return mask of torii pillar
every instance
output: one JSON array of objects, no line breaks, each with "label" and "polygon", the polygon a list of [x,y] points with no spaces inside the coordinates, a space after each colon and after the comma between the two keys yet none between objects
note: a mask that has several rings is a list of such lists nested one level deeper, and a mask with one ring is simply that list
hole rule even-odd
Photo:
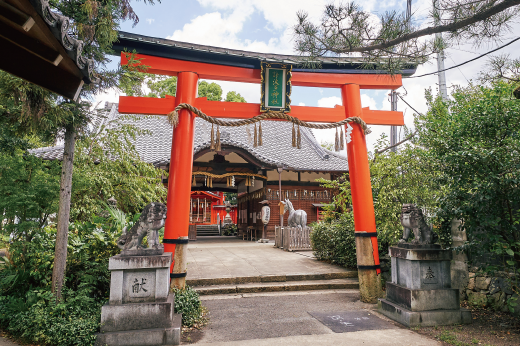
[{"label": "torii pillar", "polygon": [[[183,108],[179,113],[179,121],[173,132],[168,184],[167,207],[167,215],[163,243],[165,252],[170,252],[174,254],[174,259],[171,270],[171,284],[179,288],[185,288],[186,265],[189,223],[191,188],[191,182],[193,162],[194,130],[195,115]],[[179,72],[178,76],[175,102],[175,106],[181,103],[194,104],[197,95],[198,75],[193,72]],[[175,251],[177,244],[181,251]]]},{"label": "torii pillar", "polygon": [[[261,113],[260,104],[212,101],[202,98],[196,98],[198,78],[238,82],[261,83],[261,71],[257,69],[213,63],[204,63],[193,61],[191,55],[182,60],[139,54],[135,58],[144,59],[142,63],[149,67],[147,72],[178,77],[177,92],[176,97],[159,98],[120,96],[119,113],[167,115],[180,103],[187,103],[215,117],[240,119],[253,118]],[[303,71],[293,71],[291,84],[295,86],[314,87],[341,88],[343,105],[332,108],[326,108],[302,106],[292,106],[289,114],[303,121],[312,122],[337,122],[348,117],[357,116],[362,118],[367,124],[399,126],[405,125],[402,112],[392,111],[376,111],[361,107],[360,89],[396,89],[403,85],[400,75],[379,75],[375,73],[361,74],[337,73],[319,73]],[[193,157],[194,115],[184,109],[179,112],[179,125],[174,129],[168,182],[167,215],[164,240],[165,251],[175,253],[171,277],[173,286],[183,287],[185,283],[187,238],[189,226],[189,214]],[[380,271],[374,211],[365,138],[362,128],[357,124],[351,123],[353,130],[351,136],[352,140],[347,146],[355,228],[361,299],[365,302],[376,302],[376,298],[381,295]],[[121,63],[128,64],[128,53],[121,52]]]},{"label": "torii pillar", "polygon": [[[380,278],[380,268],[374,208],[365,135],[360,125],[352,122],[351,140],[347,145],[350,183],[355,230],[356,250],[361,301],[371,303],[377,303],[377,299],[382,297],[382,284]],[[361,103],[360,87],[356,84],[346,84],[341,87],[342,100],[345,108],[346,117],[362,117],[363,113]]]}]

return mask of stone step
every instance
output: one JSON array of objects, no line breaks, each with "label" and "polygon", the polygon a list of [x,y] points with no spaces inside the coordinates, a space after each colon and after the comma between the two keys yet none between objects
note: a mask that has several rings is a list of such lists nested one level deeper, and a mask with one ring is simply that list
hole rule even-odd
[{"label": "stone step", "polygon": [[220,235],[218,231],[205,231],[201,232],[197,232],[197,236],[218,236]]},{"label": "stone step", "polygon": [[179,345],[181,336],[181,321],[182,315],[178,314],[174,314],[174,323],[172,327],[168,328],[160,328],[124,331],[109,332],[95,334],[97,335],[95,346],[113,345],[116,346],[146,346],[169,345]]},{"label": "stone step", "polygon": [[194,286],[193,289],[201,295],[232,294],[268,292],[293,291],[323,290],[344,289],[359,289],[359,283],[357,279],[330,279],[328,280],[312,280],[300,281],[278,282],[256,282],[240,284],[217,285],[203,286]]},{"label": "stone step", "polygon": [[218,225],[196,225],[197,231],[212,230],[218,230]]},{"label": "stone step", "polygon": [[298,274],[272,275],[251,276],[241,277],[206,278],[187,279],[186,284],[193,286],[227,285],[235,285],[248,283],[271,282],[285,282],[298,281],[321,280],[343,279],[350,278],[357,278],[358,274],[356,270],[347,270],[339,272],[320,273]]}]

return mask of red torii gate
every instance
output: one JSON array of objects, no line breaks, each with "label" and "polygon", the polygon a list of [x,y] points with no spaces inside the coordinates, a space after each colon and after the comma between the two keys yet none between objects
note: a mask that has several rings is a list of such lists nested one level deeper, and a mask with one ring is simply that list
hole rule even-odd
[{"label": "red torii gate", "polygon": [[[161,75],[178,76],[176,97],[156,98],[121,96],[119,102],[119,112],[133,114],[167,115],[179,104],[188,103],[215,118],[251,118],[260,114],[260,104],[209,101],[205,98],[197,98],[197,87],[199,79],[255,83],[261,84],[261,69],[247,68],[140,54],[136,54],[135,58],[140,59],[140,63],[148,67],[147,72]],[[376,111],[361,107],[360,89],[396,89],[402,86],[401,75],[330,73],[319,73],[328,71],[313,70],[312,72],[293,71],[291,83],[295,86],[324,87],[341,89],[343,105],[330,108],[299,106],[291,106],[290,115],[306,122],[337,122],[349,117],[360,116],[368,125],[404,125],[403,113],[394,111]],[[361,296],[363,301],[375,302],[380,286],[378,275],[380,273],[375,218],[365,135],[360,125],[352,122],[351,142],[347,144],[347,149],[356,237],[356,242]],[[179,113],[179,121],[173,132],[167,202],[168,209],[164,237],[165,251],[175,253],[175,244],[177,239],[188,236],[192,169],[193,165],[194,114],[183,108]],[[121,52],[121,64],[128,64],[127,53]]]}]

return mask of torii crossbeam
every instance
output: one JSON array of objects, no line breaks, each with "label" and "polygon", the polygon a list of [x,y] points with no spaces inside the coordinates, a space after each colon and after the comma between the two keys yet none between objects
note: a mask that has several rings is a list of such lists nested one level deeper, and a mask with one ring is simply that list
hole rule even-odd
[{"label": "torii crossbeam", "polygon": [[[213,117],[243,119],[260,115],[260,104],[209,101],[205,98],[197,98],[197,86],[200,79],[255,83],[261,83],[260,61],[282,61],[289,64],[297,62],[299,57],[255,53],[203,46],[120,32],[119,42],[114,48],[121,53],[121,64],[128,64],[127,51],[135,50],[140,53],[135,56],[143,65],[148,66],[147,72],[161,75],[178,76],[176,97],[154,98],[120,96],[119,113],[167,115],[180,103],[188,103]],[[361,69],[361,63],[351,59],[321,58],[322,69],[314,70],[300,68],[292,70],[292,86],[340,88],[343,105],[330,108],[291,106],[290,115],[306,122],[337,122],[349,117],[360,116],[368,125],[404,125],[403,113],[394,111],[377,111],[361,107],[360,89],[396,89],[402,86],[401,75],[389,75],[381,71]],[[351,141],[347,145],[347,149],[356,237],[357,257],[362,301],[376,302],[381,285],[378,275],[380,271],[375,219],[365,136],[360,125],[352,123]],[[167,202],[168,209],[164,237],[165,251],[174,253],[177,239],[188,236],[189,222],[189,207],[193,161],[194,114],[184,109],[179,112],[179,122],[173,132]],[[413,65],[405,74],[409,75],[415,72]]]}]

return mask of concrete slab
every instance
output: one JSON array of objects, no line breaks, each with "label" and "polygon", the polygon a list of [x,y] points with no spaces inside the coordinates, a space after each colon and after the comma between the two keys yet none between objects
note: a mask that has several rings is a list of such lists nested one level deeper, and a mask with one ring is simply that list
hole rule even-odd
[{"label": "concrete slab", "polygon": [[310,312],[308,313],[336,333],[355,332],[365,330],[395,329],[395,326],[390,322],[384,320],[378,317],[374,313],[367,311],[350,311],[346,312],[340,311],[332,311],[328,312]]},{"label": "concrete slab", "polygon": [[322,346],[320,345],[328,346],[332,345],[337,346],[364,346],[368,345],[391,346],[399,345],[402,346],[439,346],[443,344],[408,330],[382,330],[362,331],[345,334],[336,334],[304,335],[263,339],[257,339],[223,342],[201,343],[196,345],[229,346]]},{"label": "concrete slab", "polygon": [[17,346],[19,345],[15,343],[9,339],[5,337],[0,336],[0,346]]},{"label": "concrete slab", "polygon": [[[261,296],[252,294],[247,297],[235,298],[220,296],[228,299],[212,299],[204,300],[203,304],[209,309],[210,323],[204,328],[203,337],[195,344],[230,345],[382,345],[441,345],[403,327],[399,324],[388,319],[373,311],[376,307],[372,304],[366,304],[359,301],[359,293],[356,289],[347,292],[331,293],[322,291],[318,294],[312,294],[311,291],[296,295],[289,295],[279,292],[265,293]],[[366,332],[335,333],[329,328],[310,315],[309,312],[326,313],[332,311],[340,311],[344,313],[354,313],[363,312],[380,320],[389,329],[381,330],[373,330]]]},{"label": "concrete slab", "polygon": [[355,271],[338,266],[316,261],[310,252],[301,253],[295,252],[287,252],[274,247],[272,243],[259,243],[246,241],[231,237],[203,237],[189,243],[188,248],[188,259],[187,280],[219,278],[251,277],[284,275],[338,273],[350,272],[355,274]]}]

